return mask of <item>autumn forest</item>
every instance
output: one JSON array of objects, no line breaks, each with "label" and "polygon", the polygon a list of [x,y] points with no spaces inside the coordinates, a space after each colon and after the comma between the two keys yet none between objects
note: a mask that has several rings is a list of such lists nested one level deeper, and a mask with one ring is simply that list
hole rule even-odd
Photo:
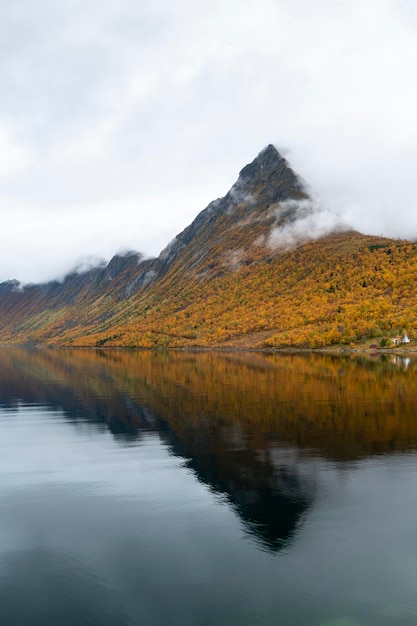
[{"label": "autumn forest", "polygon": [[[69,275],[63,280],[40,285],[21,286],[15,280],[0,284],[0,343],[8,345],[43,345],[96,347],[179,348],[252,348],[258,349],[345,347],[367,342],[390,348],[394,337],[407,335],[412,341],[417,335],[417,295],[414,288],[417,271],[417,243],[361,234],[339,224],[329,231],[313,237],[300,227],[307,216],[314,221],[315,210],[305,185],[273,146],[269,146],[241,171],[238,181],[224,197],[211,203],[156,259],[143,259],[138,252],[114,257],[107,266]],[[289,244],[284,235],[289,231],[299,233]]]}]

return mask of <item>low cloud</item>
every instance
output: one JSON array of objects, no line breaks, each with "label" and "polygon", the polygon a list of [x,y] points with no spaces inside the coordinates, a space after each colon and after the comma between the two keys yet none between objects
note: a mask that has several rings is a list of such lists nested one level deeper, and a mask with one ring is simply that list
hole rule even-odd
[{"label": "low cloud", "polygon": [[231,201],[227,209],[228,213],[232,213],[235,208],[240,205],[253,206],[256,204],[256,200],[252,194],[245,192],[241,185],[239,180],[232,187],[228,193],[228,195]]},{"label": "low cloud", "polygon": [[337,231],[349,230],[349,227],[340,215],[321,204],[319,200],[314,200],[306,199],[301,201],[295,200],[290,200],[280,203],[278,207],[273,212],[277,225],[273,227],[269,235],[266,239],[265,244],[272,249],[277,250],[286,250],[310,240],[316,240],[324,236]]},{"label": "low cloud", "polygon": [[83,274],[92,270],[93,269],[97,269],[105,267],[108,263],[106,261],[100,258],[93,256],[89,255],[78,260],[72,272],[78,274]]},{"label": "low cloud", "polygon": [[223,264],[228,270],[232,271],[236,271],[241,265],[244,259],[245,253],[244,249],[240,248],[239,249],[231,250],[227,251],[224,255]]}]

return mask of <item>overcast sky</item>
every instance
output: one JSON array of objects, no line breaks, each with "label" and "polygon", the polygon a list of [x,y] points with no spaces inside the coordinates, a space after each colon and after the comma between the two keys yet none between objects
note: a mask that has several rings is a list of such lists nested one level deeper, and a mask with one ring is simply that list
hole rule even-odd
[{"label": "overcast sky", "polygon": [[268,143],[273,143],[331,207],[341,212],[351,225],[366,233],[417,238],[417,4],[416,0],[143,0],[0,0],[0,256],[0,280],[40,281],[65,273],[86,255],[108,259],[121,249],[135,249],[154,256],[214,198],[224,195],[236,179],[240,169]]}]

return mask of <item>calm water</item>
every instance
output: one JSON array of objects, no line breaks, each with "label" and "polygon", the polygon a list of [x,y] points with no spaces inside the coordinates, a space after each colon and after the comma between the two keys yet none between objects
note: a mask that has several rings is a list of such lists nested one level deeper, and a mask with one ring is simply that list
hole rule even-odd
[{"label": "calm water", "polygon": [[265,625],[332,626],[417,625],[417,362],[408,358],[364,359],[345,357],[102,351],[31,351],[5,349],[0,351],[0,626],[136,626]]}]

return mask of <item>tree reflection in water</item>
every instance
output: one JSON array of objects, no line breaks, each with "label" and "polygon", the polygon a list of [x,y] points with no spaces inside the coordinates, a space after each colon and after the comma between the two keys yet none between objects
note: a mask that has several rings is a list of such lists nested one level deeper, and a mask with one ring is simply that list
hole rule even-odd
[{"label": "tree reflection in water", "polygon": [[247,531],[266,549],[276,551],[290,541],[300,521],[313,502],[315,491],[314,477],[300,470],[299,455],[321,456],[340,463],[390,451],[408,449],[417,443],[414,385],[416,363],[408,358],[405,366],[397,359],[354,359],[347,357],[288,355],[185,353],[110,351],[66,351],[10,349],[0,351],[0,405],[7,409],[22,403],[61,409],[72,422],[88,420],[99,428],[108,428],[122,445],[138,442],[145,433],[156,432],[174,455],[183,457],[198,479],[229,502],[241,518]]}]

